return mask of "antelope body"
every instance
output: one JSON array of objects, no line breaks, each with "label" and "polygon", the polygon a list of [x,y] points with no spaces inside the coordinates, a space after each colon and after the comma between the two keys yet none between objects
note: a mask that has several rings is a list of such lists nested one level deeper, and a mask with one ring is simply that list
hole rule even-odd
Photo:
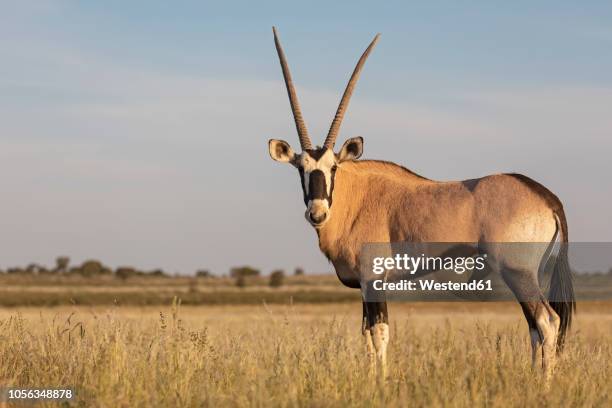
[{"label": "antelope body", "polygon": [[[554,365],[556,352],[562,346],[575,306],[567,256],[568,229],[562,204],[556,196],[537,182],[519,174],[502,174],[458,182],[440,182],[426,179],[394,163],[370,160],[358,160],[363,150],[363,139],[359,137],[348,139],[337,154],[333,149],[345,111],[364,63],[378,39],[378,34],[361,57],[347,86],[323,147],[313,147],[304,122],[284,53],[274,28],[274,36],[300,141],[302,153],[295,153],[286,141],[269,140],[269,153],[274,160],[293,164],[299,171],[306,208],[305,218],[317,231],[320,249],[332,263],[340,280],[349,287],[359,288],[364,278],[359,262],[363,245],[370,243],[425,242],[472,242],[495,251],[494,243],[514,242],[527,243],[553,243],[559,239],[563,244],[556,259],[551,279],[549,299],[544,298],[538,282],[538,272],[549,258],[551,252],[543,250],[528,257],[515,257],[499,252],[490,268],[500,273],[519,301],[528,324],[531,339],[533,364],[541,348],[543,372],[549,377]],[[363,331],[369,356],[385,372],[389,328],[386,302],[372,302],[363,299]]]}]

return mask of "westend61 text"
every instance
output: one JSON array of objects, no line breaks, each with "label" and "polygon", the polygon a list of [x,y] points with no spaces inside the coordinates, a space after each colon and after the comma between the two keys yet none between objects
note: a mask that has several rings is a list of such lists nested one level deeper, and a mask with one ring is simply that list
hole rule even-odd
[{"label": "westend61 text", "polygon": [[467,282],[454,282],[450,281],[444,282],[438,282],[434,280],[422,280],[416,281],[403,280],[396,282],[385,282],[382,280],[376,280],[372,282],[372,287],[377,291],[454,291],[493,291],[492,287],[491,280],[482,280]]}]

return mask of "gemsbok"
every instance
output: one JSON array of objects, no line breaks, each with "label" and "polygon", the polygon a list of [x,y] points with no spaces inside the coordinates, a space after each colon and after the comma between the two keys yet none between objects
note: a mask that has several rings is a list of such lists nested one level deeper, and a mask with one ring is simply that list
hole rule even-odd
[{"label": "gemsbok", "polygon": [[[498,174],[465,181],[440,182],[424,178],[401,166],[387,161],[359,160],[363,150],[363,137],[347,139],[338,152],[334,153],[334,146],[352,94],[366,60],[379,39],[377,34],[359,60],[348,82],[322,147],[312,145],[302,114],[286,58],[275,28],[273,29],[275,43],[301,147],[301,153],[295,152],[285,140],[269,139],[269,154],[275,161],[292,164],[298,170],[306,208],[305,217],[317,232],[320,249],[333,265],[340,281],[348,287],[361,288],[363,280],[360,257],[363,246],[369,243],[426,242],[469,242],[484,247],[491,243],[546,243],[549,248],[535,257],[514,257],[500,253],[490,259],[490,268],[499,273],[520,304],[528,325],[532,350],[532,364],[536,365],[539,349],[544,375],[549,378],[554,366],[556,354],[562,347],[575,310],[575,301],[568,259],[568,228],[562,204],[554,194],[540,184],[521,174]],[[369,358],[386,375],[386,353],[389,340],[387,301],[369,301],[363,297],[363,332]],[[553,262],[548,299],[539,285],[539,271],[548,261]],[[549,249],[558,243],[556,257]]]}]

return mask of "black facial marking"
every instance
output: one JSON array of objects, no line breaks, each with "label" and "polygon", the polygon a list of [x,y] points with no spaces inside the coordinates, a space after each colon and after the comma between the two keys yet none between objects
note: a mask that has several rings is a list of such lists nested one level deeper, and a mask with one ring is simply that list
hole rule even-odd
[{"label": "black facial marking", "polygon": [[318,199],[328,199],[327,189],[325,177],[324,173],[320,170],[315,170],[310,173],[309,178],[309,195],[311,200]]},{"label": "black facial marking", "polygon": [[[332,195],[334,187],[334,179],[337,168],[335,164],[331,169],[331,185],[328,195],[327,188],[327,184],[324,173],[320,170],[314,170],[309,175],[308,195],[306,192],[304,169],[300,167],[298,169],[300,176],[302,187],[305,205],[308,205],[308,200],[321,199],[328,200],[328,205],[331,209],[332,201]],[[329,148],[325,147],[318,147],[315,149],[308,149],[304,151],[315,161],[319,161]]]},{"label": "black facial marking", "polygon": [[329,208],[331,208],[333,199],[333,194],[335,182],[335,174],[338,166],[334,165],[331,170],[331,183],[329,195],[328,200],[328,204]]},{"label": "black facial marking", "polygon": [[303,168],[299,167],[298,169],[301,181],[301,184],[303,193],[303,197],[305,205],[309,204],[308,203],[308,198],[306,193],[305,182],[304,172]]},{"label": "black facial marking", "polygon": [[320,147],[316,149],[307,149],[306,151],[310,157],[311,157],[316,161],[318,161],[325,153],[328,150],[327,147]]}]

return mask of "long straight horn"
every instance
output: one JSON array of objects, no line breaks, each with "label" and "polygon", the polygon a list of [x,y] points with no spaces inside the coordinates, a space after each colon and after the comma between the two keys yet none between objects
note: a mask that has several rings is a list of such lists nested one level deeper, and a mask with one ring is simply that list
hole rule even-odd
[{"label": "long straight horn", "polygon": [[352,94],[366,60],[379,39],[380,35],[378,33],[364,52],[358,62],[347,85],[339,105],[325,141],[324,146],[330,149],[333,148],[342,122]]},{"label": "long straight horn", "polygon": [[312,144],[308,134],[307,128],[303,119],[300,106],[290,72],[285,55],[279,40],[275,26],[273,27],[274,39],[276,48],[279,58],[292,110],[302,150],[312,149]]}]

